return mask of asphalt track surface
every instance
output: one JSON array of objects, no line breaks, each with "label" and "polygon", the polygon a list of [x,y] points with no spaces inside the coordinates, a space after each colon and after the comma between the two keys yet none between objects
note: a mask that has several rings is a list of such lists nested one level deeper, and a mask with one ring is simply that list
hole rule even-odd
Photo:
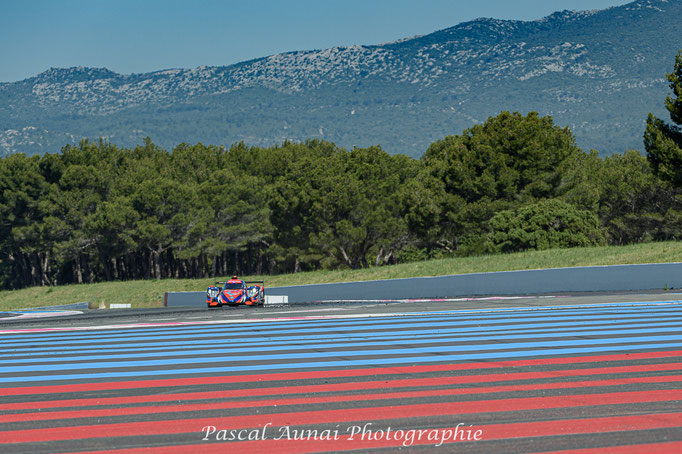
[{"label": "asphalt track surface", "polygon": [[0,314],[0,452],[54,453],[67,452],[167,453],[379,451],[499,452],[682,453],[682,294],[660,294],[584,295],[369,304],[337,304],[215,310],[148,310],[92,311],[60,317],[30,318],[20,311]]}]

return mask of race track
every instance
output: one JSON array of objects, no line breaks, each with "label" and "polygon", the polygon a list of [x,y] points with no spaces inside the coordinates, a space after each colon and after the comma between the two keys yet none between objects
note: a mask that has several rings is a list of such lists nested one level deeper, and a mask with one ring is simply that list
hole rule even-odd
[{"label": "race track", "polygon": [[6,318],[0,322],[0,452],[52,453],[61,452],[174,453],[201,452],[315,452],[363,449],[395,451],[399,447],[414,452],[438,449],[444,452],[568,452],[651,453],[682,452],[682,295],[654,294],[480,299],[402,304],[346,304],[206,311],[187,310],[103,311],[43,320]]}]

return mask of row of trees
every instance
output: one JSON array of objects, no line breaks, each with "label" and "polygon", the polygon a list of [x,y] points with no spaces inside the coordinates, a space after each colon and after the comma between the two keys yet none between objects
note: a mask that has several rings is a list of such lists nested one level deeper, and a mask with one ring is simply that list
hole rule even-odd
[{"label": "row of trees", "polygon": [[[601,159],[596,152],[586,153],[576,147],[571,131],[553,124],[552,118],[505,112],[480,125],[433,143],[420,160],[389,154],[377,146],[346,151],[328,142],[316,140],[264,148],[235,145],[230,148],[182,144],[169,153],[149,141],[133,149],[122,149],[111,143],[82,141],[77,147],[65,146],[59,154],[29,157],[19,154],[0,159],[0,288],[124,279],[215,276],[236,273],[280,273],[325,268],[358,268],[437,257],[551,248],[678,239],[682,225],[682,135],[677,127],[650,116],[646,133],[647,158],[634,151]],[[668,76],[677,99],[667,98],[673,124],[680,124],[682,61],[678,55],[675,72]]]}]

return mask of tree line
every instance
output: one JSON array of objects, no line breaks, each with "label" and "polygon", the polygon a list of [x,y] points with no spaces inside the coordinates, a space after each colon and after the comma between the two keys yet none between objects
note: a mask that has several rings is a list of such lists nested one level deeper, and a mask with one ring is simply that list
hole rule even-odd
[{"label": "tree line", "polygon": [[604,158],[578,148],[570,130],[555,125],[551,117],[504,112],[459,134],[432,143],[420,160],[387,153],[378,146],[345,150],[325,141],[287,142],[273,147],[249,147],[241,143],[228,147],[181,144],[169,152],[156,146],[150,139],[135,148],[120,148],[108,141],[81,141],[78,146],[66,145],[60,153],[28,157],[19,153],[0,159],[0,288],[11,289],[29,286],[147,278],[192,278],[233,274],[269,274],[319,269],[360,268],[440,257],[498,253],[526,250],[678,239],[682,225],[682,135],[680,131],[682,59],[678,54],[674,72],[668,76],[674,96],[666,100],[673,125],[649,116],[645,135],[646,157],[635,151]]}]

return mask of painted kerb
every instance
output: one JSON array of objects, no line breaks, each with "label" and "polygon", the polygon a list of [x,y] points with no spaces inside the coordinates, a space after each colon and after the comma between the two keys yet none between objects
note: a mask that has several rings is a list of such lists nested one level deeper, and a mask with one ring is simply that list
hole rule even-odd
[{"label": "painted kerb", "polygon": [[[266,287],[267,293],[275,295],[287,295],[290,303],[343,300],[387,300],[421,298],[438,298],[492,295],[519,295],[564,292],[614,291],[661,290],[665,288],[682,288],[682,263],[627,265],[565,268],[482,273],[357,282],[279,287]],[[205,306],[205,291],[197,292],[170,292],[166,294],[165,306]]]}]

